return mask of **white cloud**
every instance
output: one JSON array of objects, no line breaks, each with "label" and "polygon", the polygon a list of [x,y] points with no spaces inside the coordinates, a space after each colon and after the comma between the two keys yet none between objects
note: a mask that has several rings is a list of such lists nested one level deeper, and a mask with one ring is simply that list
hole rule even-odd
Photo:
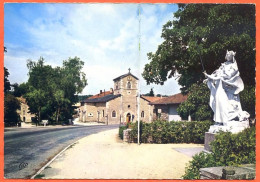
[{"label": "white cloud", "polygon": [[[146,55],[149,52],[155,52],[157,46],[163,41],[160,37],[162,27],[167,21],[172,19],[172,12],[166,12],[167,4],[162,4],[158,5],[142,4],[141,29],[141,62],[138,62],[138,29],[137,4],[44,4],[41,11],[44,15],[31,20],[27,19],[33,15],[33,11],[28,10],[24,12],[24,17],[18,17],[24,22],[20,27],[30,36],[25,38],[29,41],[31,46],[26,47],[17,46],[12,43],[4,42],[8,48],[8,52],[5,56],[5,66],[10,70],[10,81],[19,83],[26,81],[27,77],[26,59],[30,58],[37,61],[40,56],[45,57],[46,63],[56,66],[61,66],[63,60],[76,56],[81,58],[85,63],[84,70],[86,73],[88,81],[88,86],[84,89],[83,94],[94,94],[101,89],[108,89],[114,85],[112,79],[127,72],[129,67],[132,69],[132,73],[139,77],[145,64],[149,62]],[[171,79],[162,86],[152,85],[156,93],[171,94],[178,92],[178,87],[177,82]],[[140,78],[142,90],[142,94],[150,91],[151,86],[146,86],[143,78]]]}]

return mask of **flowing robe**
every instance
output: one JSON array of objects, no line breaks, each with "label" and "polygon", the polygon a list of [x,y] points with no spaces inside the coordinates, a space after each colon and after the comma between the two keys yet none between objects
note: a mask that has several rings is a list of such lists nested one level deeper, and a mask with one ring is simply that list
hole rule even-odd
[{"label": "flowing robe", "polygon": [[221,123],[225,125],[226,122],[234,120],[239,120],[239,115],[242,111],[239,95],[238,94],[244,89],[244,85],[239,73],[236,61],[232,62],[228,61],[221,65],[219,69],[218,69],[212,74],[208,76],[207,84],[211,92],[210,97],[210,106],[214,112],[214,116],[213,120],[218,123]]}]

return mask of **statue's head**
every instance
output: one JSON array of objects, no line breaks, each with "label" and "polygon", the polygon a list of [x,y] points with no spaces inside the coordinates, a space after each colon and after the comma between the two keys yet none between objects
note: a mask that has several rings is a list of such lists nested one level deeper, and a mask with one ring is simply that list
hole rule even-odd
[{"label": "statue's head", "polygon": [[235,58],[234,58],[236,54],[237,53],[233,51],[229,51],[227,50],[225,58],[228,62],[229,61],[235,62]]}]

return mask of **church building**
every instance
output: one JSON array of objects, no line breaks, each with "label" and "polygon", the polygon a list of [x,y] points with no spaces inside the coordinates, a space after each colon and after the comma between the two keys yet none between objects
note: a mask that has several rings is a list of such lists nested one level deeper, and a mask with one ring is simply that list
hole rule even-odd
[{"label": "church building", "polygon": [[[111,88],[110,91],[104,91],[100,90],[100,93],[89,98],[81,102],[81,106],[79,112],[79,120],[82,122],[102,122],[108,124],[120,124],[137,121],[138,117],[138,85],[139,79],[131,73],[129,68],[129,72],[114,79],[114,88]],[[152,122],[153,118],[154,105],[149,104],[162,98],[159,97],[140,96],[140,120],[146,122]]]}]

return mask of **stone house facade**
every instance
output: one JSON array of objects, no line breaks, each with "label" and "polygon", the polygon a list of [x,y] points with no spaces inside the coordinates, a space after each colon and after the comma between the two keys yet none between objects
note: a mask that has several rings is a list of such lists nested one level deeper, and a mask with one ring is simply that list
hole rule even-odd
[{"label": "stone house facade", "polygon": [[81,106],[79,110],[79,121],[84,122],[101,122],[109,124],[121,124],[131,122],[135,122],[138,117],[138,113],[140,113],[140,120],[147,122],[151,122],[153,118],[153,114],[154,106],[149,103],[160,99],[160,97],[154,97],[140,96],[140,112],[138,112],[138,99],[139,101],[138,92],[138,84],[139,80],[135,75],[131,74],[129,69],[129,72],[114,79],[114,88],[111,88],[110,91],[104,91],[100,90],[100,93],[89,98],[81,102]]},{"label": "stone house facade", "polygon": [[35,116],[35,115],[30,113],[29,107],[26,102],[26,99],[22,97],[18,97],[20,98],[16,98],[19,100],[20,104],[20,109],[17,110],[18,115],[20,116],[20,120],[23,122],[27,123],[31,123],[32,122],[32,118],[36,117]]},{"label": "stone house facade", "polygon": [[149,103],[154,106],[153,115],[153,120],[159,119],[169,121],[180,121],[183,119],[178,115],[177,111],[177,107],[183,102],[187,100],[187,95],[183,95],[180,93],[167,97],[163,98],[154,102]]}]

